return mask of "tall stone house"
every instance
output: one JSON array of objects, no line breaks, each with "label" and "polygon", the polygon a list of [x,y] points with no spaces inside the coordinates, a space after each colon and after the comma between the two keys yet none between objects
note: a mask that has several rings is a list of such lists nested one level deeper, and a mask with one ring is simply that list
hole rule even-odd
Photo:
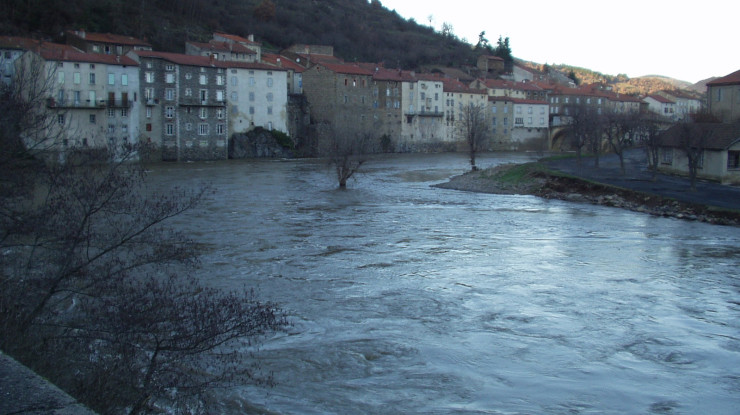
[{"label": "tall stone house", "polygon": [[223,33],[213,33],[212,40],[216,42],[224,42],[235,46],[239,45],[248,49],[254,52],[254,54],[247,54],[247,62],[257,63],[262,61],[262,46],[259,42],[255,42],[253,35],[250,35],[246,38],[236,35]]},{"label": "tall stone house", "polygon": [[128,54],[140,65],[140,92],[143,102],[141,107],[140,116],[144,127],[142,133],[144,141],[151,144],[152,152],[149,156],[155,159],[178,161],[227,159],[228,155],[227,147],[229,115],[227,109],[227,81],[226,68],[223,63],[211,57],[148,51],[135,51]]},{"label": "tall stone house", "polygon": [[322,63],[312,66],[303,73],[304,87],[304,92],[309,103],[313,126],[315,126],[315,151],[322,152],[326,143],[322,141],[333,134],[355,135],[368,133],[377,135],[376,128],[375,112],[373,106],[373,72],[354,64],[346,64]]},{"label": "tall stone house", "polygon": [[447,139],[444,121],[444,91],[442,79],[430,74],[416,74],[415,81],[404,82],[401,93],[404,98],[402,103],[404,117],[400,140],[401,151],[433,151],[442,149],[440,144]]},{"label": "tall stone house", "polygon": [[[464,132],[459,121],[463,119],[462,112],[471,105],[476,106],[483,106],[487,120],[489,112],[487,91],[484,89],[474,89],[459,81],[447,78],[443,80],[444,102],[444,118],[446,133],[446,142],[454,143],[457,142],[463,147],[467,144],[463,141]],[[488,132],[488,143],[483,150],[491,149],[490,130]],[[490,126],[490,122],[487,122],[487,126]]]},{"label": "tall stone house", "polygon": [[707,83],[707,99],[708,109],[710,113],[717,117],[723,122],[734,122],[740,120],[740,69],[730,74]]},{"label": "tall stone house", "polygon": [[47,90],[46,108],[56,120],[47,135],[56,141],[49,144],[61,154],[68,150],[82,148],[105,149],[113,156],[122,154],[125,146],[136,143],[139,135],[139,88],[138,63],[129,57],[81,52],[64,45],[46,44],[40,49],[27,51],[19,59],[20,69],[28,72],[30,67],[43,68],[35,73]]}]

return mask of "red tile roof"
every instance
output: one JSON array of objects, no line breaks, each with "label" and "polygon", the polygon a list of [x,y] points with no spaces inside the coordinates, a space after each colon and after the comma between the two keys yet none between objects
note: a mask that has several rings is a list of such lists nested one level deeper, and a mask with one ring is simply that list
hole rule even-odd
[{"label": "red tile roof", "polygon": [[233,61],[220,61],[220,66],[228,68],[248,69],[252,69],[274,71],[287,71],[287,68],[275,66],[270,64],[264,63]]},{"label": "red tile roof", "polygon": [[707,86],[720,86],[729,85],[740,84],[740,69],[730,74],[707,83]]},{"label": "red tile roof", "polygon": [[69,45],[59,44],[22,37],[6,36],[0,36],[0,48],[8,49],[29,50],[38,51],[42,49],[58,49],[78,52],[82,52],[80,50]]},{"label": "red tile roof", "polygon": [[234,42],[250,44],[259,45],[259,43],[240,36],[216,32],[213,36],[219,36],[230,40]]},{"label": "red tile roof", "polygon": [[158,58],[182,65],[207,67],[211,66],[218,67],[225,67],[224,61],[215,60],[205,56],[190,55],[166,52],[146,51],[132,51],[138,56],[146,58]]},{"label": "red tile roof", "polygon": [[133,66],[139,66],[136,61],[126,56],[91,53],[86,53],[70,47],[66,45],[47,44],[37,51],[45,60],[52,61],[82,62],[89,63],[96,63],[112,65]]},{"label": "red tile roof", "polygon": [[150,44],[142,40],[129,36],[106,33],[95,33],[80,31],[67,31],[67,35],[74,36],[87,41],[92,42],[115,44],[134,46],[142,46],[151,47]]},{"label": "red tile roof", "polygon": [[732,124],[724,123],[679,123],[671,127],[661,135],[661,145],[669,147],[684,147],[686,138],[685,134],[688,132],[695,141],[704,138],[704,148],[714,150],[723,150],[727,149],[736,143],[740,142],[740,126],[736,123]]},{"label": "red tile roof", "polygon": [[275,54],[262,54],[262,61],[268,64],[290,70],[292,70],[298,73],[305,71],[305,68],[292,60],[284,56]]},{"label": "red tile roof", "polygon": [[650,98],[660,103],[667,104],[675,104],[675,102],[674,101],[660,95],[655,94],[651,94],[646,97],[646,98]]},{"label": "red tile roof", "polygon": [[212,40],[208,42],[186,42],[203,50],[208,50],[222,52],[229,52],[251,54],[256,55],[257,52],[239,43],[223,42]]},{"label": "red tile roof", "polygon": [[363,75],[372,76],[374,72],[363,68],[357,64],[348,64],[344,63],[340,64],[332,63],[321,63],[320,65],[334,72],[343,74],[354,75]]}]

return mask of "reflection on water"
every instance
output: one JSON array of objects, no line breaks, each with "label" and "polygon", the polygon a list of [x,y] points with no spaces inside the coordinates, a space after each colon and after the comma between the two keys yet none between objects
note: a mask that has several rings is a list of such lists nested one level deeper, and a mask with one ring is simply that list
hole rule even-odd
[{"label": "reflection on water", "polygon": [[[289,314],[291,329],[268,340],[262,347],[263,368],[273,372],[278,386],[268,390],[248,385],[223,395],[224,412],[329,413],[570,413],[698,413],[731,414],[740,407],[740,287],[737,269],[740,262],[740,233],[734,228],[655,217],[604,207],[544,200],[529,196],[476,194],[429,187],[467,169],[468,163],[463,154],[380,156],[344,191],[339,191],[327,166],[314,161],[235,161],[224,163],[154,165],[151,177],[163,188],[176,184],[211,183],[218,193],[202,210],[177,219],[177,225],[205,244],[203,278],[223,288],[245,283],[256,288],[263,298],[278,302]],[[531,159],[528,155],[503,154],[481,157],[479,166]]]}]

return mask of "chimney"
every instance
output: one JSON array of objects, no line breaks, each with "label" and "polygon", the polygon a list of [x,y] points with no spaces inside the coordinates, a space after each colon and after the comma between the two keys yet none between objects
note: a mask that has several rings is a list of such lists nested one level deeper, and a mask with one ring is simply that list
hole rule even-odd
[{"label": "chimney", "polygon": [[120,55],[116,55],[116,62],[119,63],[120,63]]},{"label": "chimney", "polygon": [[212,66],[214,66],[215,60],[215,54],[211,53],[209,56],[209,64]]},{"label": "chimney", "polygon": [[280,67],[282,67],[282,63],[281,58],[277,58],[277,65]]},{"label": "chimney", "polygon": [[248,34],[248,39],[250,42],[254,42],[254,36],[255,35],[251,34],[249,36]]}]

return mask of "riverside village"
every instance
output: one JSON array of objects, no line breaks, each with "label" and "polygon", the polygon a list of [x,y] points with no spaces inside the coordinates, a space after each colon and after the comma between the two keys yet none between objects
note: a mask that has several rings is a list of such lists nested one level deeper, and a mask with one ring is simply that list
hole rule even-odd
[{"label": "riverside village", "polygon": [[[9,84],[17,77],[36,77],[35,82],[18,82],[44,91],[26,91],[43,95],[43,109],[56,119],[45,128],[46,145],[63,160],[65,152],[76,149],[104,149],[111,155],[120,154],[126,146],[137,145],[139,157],[145,160],[188,161],[254,157],[326,156],[337,135],[363,141],[363,146],[354,150],[369,153],[470,151],[472,136],[475,151],[565,151],[608,152],[651,142],[658,148],[656,168],[669,173],[688,174],[725,183],[740,183],[740,136],[734,122],[740,118],[740,71],[709,82],[705,95],[678,90],[661,91],[644,96],[621,94],[602,84],[576,85],[573,79],[555,70],[544,71],[493,55],[480,55],[475,65],[439,69],[426,73],[390,68],[381,63],[346,62],[334,56],[332,45],[295,45],[281,51],[266,51],[251,37],[216,32],[208,42],[186,42],[185,54],[154,51],[148,42],[128,36],[68,30],[63,44],[8,36],[0,37],[3,82]],[[687,124],[699,118],[696,132],[681,134]]]},{"label": "riverside village", "polygon": [[[512,58],[507,39],[462,63],[405,69],[391,63],[343,60],[331,44],[296,44],[280,50],[247,32],[234,34],[223,28],[183,44],[180,53],[156,50],[146,38],[76,29],[63,30],[52,40],[0,35],[0,114],[5,148],[0,159],[0,413],[149,414],[263,414],[492,413],[527,414],[640,413],[733,414],[740,408],[740,233],[740,70],[708,81],[705,91],[676,88],[629,94],[606,82],[581,82],[574,73]],[[382,9],[378,0],[351,2],[294,2],[284,16],[305,20],[340,10],[337,3]],[[207,8],[231,11],[240,2],[156,2],[198,20]],[[126,4],[145,23],[151,1]],[[154,30],[180,42],[180,33],[165,25]]]}]

